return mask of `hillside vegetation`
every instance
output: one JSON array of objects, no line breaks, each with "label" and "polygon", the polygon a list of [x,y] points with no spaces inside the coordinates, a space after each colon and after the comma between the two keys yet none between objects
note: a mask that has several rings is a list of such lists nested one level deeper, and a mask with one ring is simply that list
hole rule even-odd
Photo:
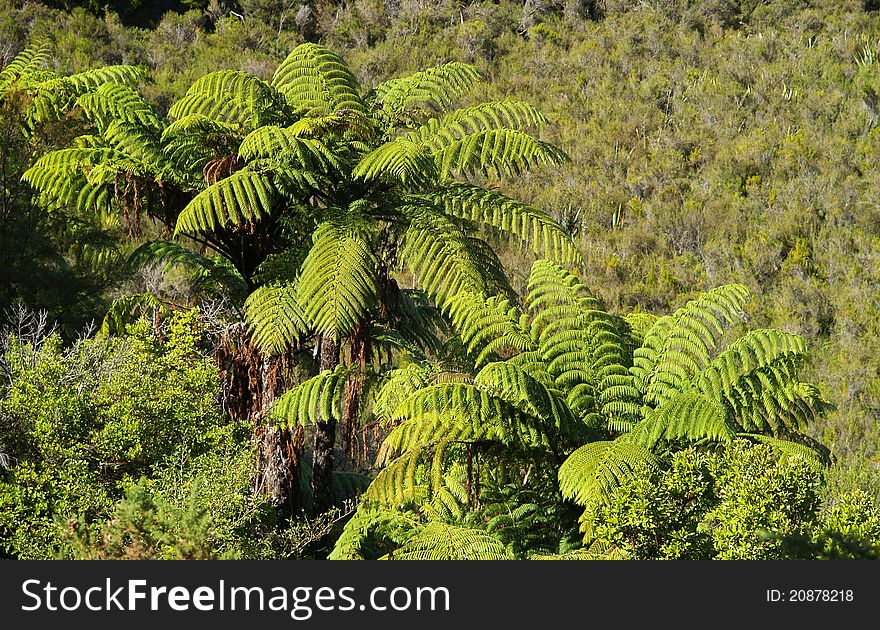
[{"label": "hillside vegetation", "polygon": [[701,558],[876,557],[880,543],[880,213],[880,8],[868,0],[528,0],[524,2],[200,0],[164,3],[11,1],[0,8],[0,67],[28,69],[0,75],[0,303],[4,336],[0,361],[0,557],[562,557]]}]

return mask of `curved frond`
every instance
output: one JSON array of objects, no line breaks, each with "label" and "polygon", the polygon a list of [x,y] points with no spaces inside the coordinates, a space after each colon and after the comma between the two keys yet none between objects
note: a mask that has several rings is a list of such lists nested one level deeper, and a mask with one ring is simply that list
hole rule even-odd
[{"label": "curved frond", "polygon": [[51,47],[47,40],[27,47],[17,54],[15,58],[0,72],[0,91],[5,90],[8,86],[22,77],[32,72],[44,69],[47,65],[50,59],[51,53]]},{"label": "curved frond", "polygon": [[442,178],[447,179],[455,175],[469,176],[494,174],[500,177],[517,176],[523,172],[538,166],[560,165],[568,161],[568,157],[564,152],[550,144],[541,141],[521,131],[506,128],[471,133],[461,139],[449,143],[433,153],[438,170]]},{"label": "curved frond", "polygon": [[290,389],[273,403],[269,414],[271,419],[291,427],[341,419],[344,389],[351,370],[341,365],[332,370],[327,370]]},{"label": "curved frond", "polygon": [[531,338],[522,328],[523,315],[509,300],[499,296],[486,298],[478,294],[463,291],[452,296],[448,301],[447,310],[453,324],[458,330],[468,352],[476,356],[475,367],[479,368],[491,361],[500,359],[505,354],[535,350],[536,346]]},{"label": "curved frond", "polygon": [[446,308],[449,297],[464,291],[487,295],[503,292],[509,289],[501,263],[484,241],[470,237],[451,219],[435,209],[425,206],[408,206],[400,208],[411,223],[404,235],[401,256],[402,263],[411,270],[418,286],[426,292],[441,308]]},{"label": "curved frond", "polygon": [[246,283],[239,273],[225,260],[218,260],[190,250],[178,243],[161,240],[144,242],[135,251],[131,253],[124,266],[124,271],[131,273],[152,263],[161,263],[167,269],[175,265],[181,265],[220,285],[233,297],[243,296],[247,290]]},{"label": "curved frond", "polygon": [[749,294],[748,289],[741,285],[733,284],[719,287],[706,292],[671,315],[659,319],[646,334],[642,346],[634,351],[631,373],[635,376],[646,402],[653,405],[659,405],[684,390],[689,382],[709,364],[718,342],[727,325],[733,322],[742,312],[743,305]]},{"label": "curved frond", "polygon": [[637,445],[617,440],[613,441],[600,441],[584,445],[572,453],[560,467],[558,475],[562,496],[583,505],[588,505],[594,502],[606,500],[620,484],[621,480],[642,474],[646,471],[658,468],[657,460],[649,450]]},{"label": "curved frond", "polygon": [[359,94],[358,82],[346,64],[336,53],[321,45],[313,43],[305,43],[296,47],[277,68],[271,84],[286,97],[288,103],[301,115],[320,113],[327,114],[346,109],[364,112],[364,106]]},{"label": "curved frond", "polygon": [[313,238],[314,243],[303,264],[297,292],[297,301],[302,305],[306,321],[316,330],[339,339],[353,331],[357,325],[365,320],[371,310],[379,302],[379,291],[377,273],[378,263],[368,241],[358,230],[329,223],[324,223],[318,226]]},{"label": "curved frond", "polygon": [[194,82],[183,97],[173,104],[169,111],[169,117],[179,120],[193,114],[197,114],[228,123],[241,125],[246,128],[253,129],[265,124],[275,124],[287,114],[281,106],[283,99],[269,84],[246,72],[230,70],[222,70],[207,74]]},{"label": "curved frond", "polygon": [[353,170],[352,176],[367,181],[378,180],[398,182],[408,189],[417,190],[433,187],[437,180],[437,173],[434,161],[423,145],[403,139],[396,139],[380,146],[363,157]]},{"label": "curved frond", "polygon": [[183,210],[177,219],[176,233],[198,233],[213,232],[228,225],[240,225],[251,222],[255,222],[271,213],[278,199],[277,189],[269,175],[244,169],[220,180],[197,195]]},{"label": "curved frond", "polygon": [[534,252],[563,265],[583,265],[583,259],[572,239],[551,216],[540,210],[515,201],[503,195],[479,187],[466,184],[450,184],[432,194],[431,199],[442,206],[446,213],[474,222],[492,226],[529,244]]},{"label": "curved frond", "polygon": [[405,542],[403,546],[385,556],[385,559],[406,560],[495,560],[514,559],[502,542],[484,531],[460,527],[432,520]]},{"label": "curved frond", "polygon": [[100,335],[117,335],[124,334],[127,326],[142,317],[164,317],[172,311],[153,293],[147,292],[123,296],[114,301],[105,317],[99,330]]},{"label": "curved frond", "polygon": [[331,560],[353,560],[372,559],[384,554],[380,550],[386,541],[398,546],[404,543],[420,526],[419,522],[412,516],[399,512],[383,510],[381,511],[359,511],[347,522],[332,551],[327,558]]},{"label": "curved frond", "polygon": [[254,344],[263,351],[273,355],[280,354],[301,338],[308,329],[304,310],[296,298],[296,285],[264,285],[254,290],[248,297],[244,305],[245,316]]},{"label": "curved frond", "polygon": [[698,393],[686,393],[678,396],[647,414],[646,418],[641,422],[628,434],[619,439],[651,450],[660,441],[673,441],[682,439],[694,442],[706,439],[714,441],[723,441],[728,442],[734,438],[737,430],[735,425],[729,419],[727,409],[721,404]]},{"label": "curved frond", "polygon": [[383,82],[376,86],[371,92],[373,105],[381,108],[386,114],[394,119],[398,118],[404,111],[419,107],[441,110],[450,106],[454,100],[461,98],[482,76],[476,67],[462,62],[452,62],[420,71],[408,76]]},{"label": "curved frond", "polygon": [[96,90],[84,94],[77,99],[77,103],[91,120],[95,121],[100,128],[107,128],[113,121],[123,121],[137,124],[157,132],[161,129],[162,124],[152,105],[141,96],[138,91],[126,84],[116,83],[103,83]]}]

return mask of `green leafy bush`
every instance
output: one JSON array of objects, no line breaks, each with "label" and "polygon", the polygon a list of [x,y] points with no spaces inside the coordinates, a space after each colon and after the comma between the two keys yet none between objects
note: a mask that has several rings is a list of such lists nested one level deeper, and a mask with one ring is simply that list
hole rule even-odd
[{"label": "green leafy bush", "polygon": [[673,454],[666,468],[652,475],[627,480],[615,491],[610,501],[590,507],[583,518],[589,523],[590,548],[599,556],[645,559],[725,559],[864,558],[876,557],[880,538],[880,513],[877,504],[862,494],[841,495],[823,508],[820,492],[823,482],[822,473],[811,461],[795,455],[781,455],[768,446],[738,442],[729,448],[707,451],[691,448]]}]

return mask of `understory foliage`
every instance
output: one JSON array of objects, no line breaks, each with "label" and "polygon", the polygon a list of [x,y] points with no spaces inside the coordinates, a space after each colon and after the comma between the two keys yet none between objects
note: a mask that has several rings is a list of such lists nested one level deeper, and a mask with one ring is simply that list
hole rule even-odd
[{"label": "understory foliage", "polygon": [[[307,545],[322,535],[313,522],[289,528],[277,522],[274,508],[251,490],[254,454],[248,425],[229,422],[216,404],[220,381],[213,360],[204,354],[205,331],[196,311],[178,313],[162,326],[163,339],[157,338],[151,322],[143,321],[131,327],[125,336],[81,339],[68,348],[36,318],[22,321],[14,333],[6,330],[0,356],[0,454],[0,556],[27,559],[86,557],[124,558],[272,557],[302,554]],[[338,513],[325,517],[327,531]]]}]

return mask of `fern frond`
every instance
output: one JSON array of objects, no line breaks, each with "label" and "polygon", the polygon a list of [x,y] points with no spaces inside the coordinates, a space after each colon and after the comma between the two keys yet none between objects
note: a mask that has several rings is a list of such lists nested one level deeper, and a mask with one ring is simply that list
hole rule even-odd
[{"label": "fern frond", "polygon": [[423,145],[403,139],[396,139],[380,146],[363,157],[355,167],[352,173],[352,177],[368,181],[379,180],[389,182],[397,182],[411,190],[431,189],[439,178],[434,161]]},{"label": "fern frond", "polygon": [[512,555],[502,542],[482,530],[469,529],[435,521],[427,524],[405,542],[403,546],[385,556],[385,559],[408,560],[498,560],[513,559]]},{"label": "fern frond", "polygon": [[760,434],[741,433],[737,437],[746,439],[769,446],[776,452],[784,457],[794,457],[801,458],[816,470],[823,471],[831,462],[827,449],[819,443],[814,447],[787,439],[782,439]]},{"label": "fern frond", "polygon": [[476,67],[462,62],[452,62],[420,71],[408,76],[383,82],[376,86],[369,95],[373,106],[380,108],[395,122],[404,111],[419,107],[440,110],[447,108],[456,100],[462,97],[482,76]]},{"label": "fern frond", "polygon": [[222,70],[207,74],[194,82],[183,97],[173,104],[169,111],[169,117],[179,120],[193,114],[197,114],[231,124],[238,124],[248,129],[254,129],[266,124],[276,124],[288,116],[283,106],[283,98],[269,85],[257,77],[245,72],[229,70]]},{"label": "fern frond", "polygon": [[88,70],[65,77],[72,85],[75,92],[79,94],[96,89],[106,84],[133,85],[146,79],[148,73],[142,68],[129,65],[109,65],[103,67]]},{"label": "fern frond", "polygon": [[517,238],[531,246],[533,252],[563,265],[582,265],[583,260],[570,235],[564,232],[557,222],[544,212],[517,202],[503,195],[479,187],[466,184],[451,184],[443,187],[431,195],[431,199],[442,207],[446,213],[474,222],[489,225]]},{"label": "fern frond", "polygon": [[516,366],[505,362],[496,362],[488,365],[479,372],[474,380],[474,384],[491,392],[496,396],[510,403],[530,416],[538,419],[543,426],[541,431],[555,437],[555,442],[564,449],[580,444],[586,437],[585,428],[572,412],[559,392],[550,388]]},{"label": "fern frond", "polygon": [[706,440],[730,442],[735,436],[737,429],[728,416],[728,411],[723,405],[698,393],[686,393],[677,396],[668,402],[653,410],[628,434],[618,439],[626,442],[638,445],[651,450],[661,441],[669,442],[682,439],[694,442]]},{"label": "fern frond", "polygon": [[305,318],[313,329],[338,339],[351,333],[359,323],[365,320],[368,314],[379,301],[379,290],[377,273],[378,263],[367,239],[356,228],[324,222],[316,229],[313,239],[313,245],[303,264],[297,292],[297,300],[303,307]]},{"label": "fern frond", "polygon": [[445,308],[450,297],[463,291],[487,295],[503,292],[509,286],[504,276],[502,266],[496,255],[483,241],[469,237],[459,226],[448,217],[435,209],[427,206],[405,206],[398,209],[409,219],[409,226],[403,237],[403,245],[400,256],[403,264],[411,270],[418,286],[426,292],[441,308]]},{"label": "fern frond", "polygon": [[17,54],[15,58],[0,72],[0,92],[6,90],[10,84],[31,73],[43,69],[47,66],[51,56],[51,45],[46,41],[42,41],[27,47]]},{"label": "fern frond", "polygon": [[130,254],[122,270],[130,274],[152,263],[162,263],[166,270],[175,265],[179,265],[184,267],[214,281],[225,289],[229,295],[236,297],[245,295],[247,289],[245,281],[237,271],[225,259],[217,260],[186,248],[178,243],[160,240],[146,242],[141,245]]},{"label": "fern frond", "polygon": [[259,349],[272,355],[280,354],[301,338],[308,329],[303,307],[296,299],[296,285],[264,285],[254,290],[248,297],[244,305],[245,316],[253,342]]},{"label": "fern frond", "polygon": [[725,327],[741,314],[743,305],[749,294],[746,287],[734,284],[718,287],[706,292],[671,315],[659,319],[645,335],[643,346],[634,350],[632,371],[644,394],[644,399],[648,404],[660,405],[678,393],[682,392],[693,377],[708,365]]},{"label": "fern frond", "polygon": [[143,316],[152,318],[158,315],[162,317],[167,315],[172,311],[156,295],[150,292],[144,292],[120,297],[114,301],[104,318],[98,333],[102,335],[117,335],[124,334],[127,326]]},{"label": "fern frond", "polygon": [[487,176],[494,174],[500,177],[519,176],[522,172],[538,166],[560,165],[568,161],[568,156],[559,149],[550,144],[540,141],[525,133],[514,129],[499,129],[472,133],[459,140],[450,143],[433,153],[438,171],[444,180],[456,175],[469,176],[480,174]]},{"label": "fern frond", "polygon": [[624,480],[658,468],[658,462],[650,451],[638,445],[624,442],[618,439],[614,441],[600,441],[584,445],[572,453],[560,467],[558,475],[562,496],[583,505],[589,505],[596,501],[605,501]]},{"label": "fern frond", "polygon": [[220,180],[197,195],[183,210],[178,217],[175,233],[199,233],[214,232],[229,225],[240,225],[251,222],[255,222],[272,213],[279,197],[272,178],[268,175],[244,169]]},{"label": "fern frond", "polygon": [[284,95],[291,106],[299,115],[328,114],[340,110],[364,111],[364,106],[359,94],[358,82],[344,61],[335,53],[323,46],[313,43],[305,43],[296,47],[277,68],[271,84]]},{"label": "fern frond", "polygon": [[352,369],[339,365],[335,369],[325,371],[292,388],[274,402],[270,411],[270,418],[289,427],[341,419],[344,389]]},{"label": "fern frond", "polygon": [[498,360],[505,351],[516,353],[535,350],[537,346],[521,327],[522,315],[510,301],[500,296],[486,297],[463,290],[449,299],[447,311],[469,353],[476,355],[475,367],[479,368],[493,360]]},{"label": "fern frond", "polygon": [[386,540],[397,546],[402,544],[421,526],[414,516],[399,512],[384,510],[378,511],[359,510],[346,524],[333,549],[327,559],[334,560],[352,560],[373,559],[383,554],[379,550]]},{"label": "fern frond", "polygon": [[141,96],[138,91],[126,84],[118,83],[103,83],[93,91],[81,95],[77,100],[78,106],[84,111],[88,118],[97,123],[100,128],[106,128],[114,121],[123,121],[140,125],[157,133],[163,125],[152,105]]},{"label": "fern frond", "polygon": [[432,366],[424,366],[413,363],[406,366],[392,370],[379,390],[373,408],[373,414],[381,422],[386,423],[390,421],[394,413],[401,403],[409,396],[430,384],[437,372]]},{"label": "fern frond", "polygon": [[263,158],[267,158],[294,165],[299,169],[327,173],[335,173],[343,171],[343,163],[321,140],[298,137],[287,128],[275,126],[263,126],[253,131],[243,140],[238,148],[238,157],[247,161]]},{"label": "fern frond", "polygon": [[529,417],[511,404],[488,391],[467,383],[440,383],[420,390],[406,399],[396,410],[394,418],[403,420],[389,435],[381,447],[378,462],[386,461],[393,453],[407,451],[444,441],[471,442],[481,440],[497,441],[514,446],[547,446],[550,441],[540,421]]}]

